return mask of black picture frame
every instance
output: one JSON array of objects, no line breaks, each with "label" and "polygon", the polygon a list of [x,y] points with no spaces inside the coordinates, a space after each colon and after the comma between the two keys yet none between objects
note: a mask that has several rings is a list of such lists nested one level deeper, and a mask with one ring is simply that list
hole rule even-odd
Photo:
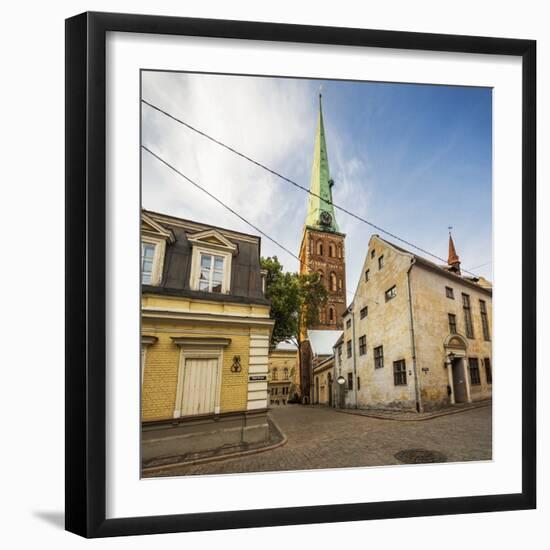
[{"label": "black picture frame", "polygon": [[[87,537],[99,537],[331,522],[529,509],[536,507],[536,141],[536,41],[527,40],[250,22],[106,13],[84,13],[66,20],[66,426],[66,530]],[[521,493],[467,497],[200,513],[114,519],[106,519],[106,440],[106,374],[105,370],[106,334],[106,191],[105,112],[106,78],[106,35],[108,31],[277,41],[503,55],[520,57],[522,61],[523,118],[522,123],[522,339],[522,489]]]}]

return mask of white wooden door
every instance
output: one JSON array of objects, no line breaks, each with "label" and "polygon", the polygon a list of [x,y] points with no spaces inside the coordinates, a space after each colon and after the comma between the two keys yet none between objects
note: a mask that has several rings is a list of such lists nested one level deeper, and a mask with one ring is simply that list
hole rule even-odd
[{"label": "white wooden door", "polygon": [[218,358],[187,358],[185,362],[183,388],[181,416],[186,416],[215,413],[216,394],[218,373]]}]

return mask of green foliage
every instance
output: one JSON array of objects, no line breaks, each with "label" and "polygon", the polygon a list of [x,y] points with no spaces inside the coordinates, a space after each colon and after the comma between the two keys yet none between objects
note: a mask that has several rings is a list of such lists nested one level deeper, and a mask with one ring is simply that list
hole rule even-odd
[{"label": "green foliage", "polygon": [[280,341],[293,340],[299,344],[301,340],[300,335],[304,327],[310,327],[319,321],[319,308],[326,304],[328,293],[317,273],[302,275],[295,273],[284,272],[281,264],[276,256],[261,259],[261,268],[267,271],[266,280],[266,296],[271,302],[271,310],[270,315],[275,322],[270,346],[275,347]]}]

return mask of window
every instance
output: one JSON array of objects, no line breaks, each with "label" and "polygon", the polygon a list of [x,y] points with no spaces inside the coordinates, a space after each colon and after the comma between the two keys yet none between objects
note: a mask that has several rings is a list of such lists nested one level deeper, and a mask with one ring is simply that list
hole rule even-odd
[{"label": "window", "polygon": [[330,290],[334,292],[337,291],[337,278],[335,273],[331,271],[330,276]]},{"label": "window", "polygon": [[394,381],[394,385],[398,386],[403,385],[407,385],[407,376],[406,369],[405,360],[394,361],[393,365]]},{"label": "window", "polygon": [[141,272],[142,274],[142,284],[150,285],[152,282],[153,264],[155,253],[155,244],[146,243],[142,242]]},{"label": "window", "polygon": [[376,251],[373,249],[371,252],[371,258],[374,258],[375,256]]},{"label": "window", "polygon": [[452,334],[456,334],[457,332],[456,319],[456,315],[454,314],[449,313],[448,316],[449,328],[449,332]]},{"label": "window", "polygon": [[360,377],[357,377],[357,390],[359,391],[361,389],[360,384]]},{"label": "window", "polygon": [[288,380],[289,378],[289,369],[285,367],[283,371],[283,375],[285,380]]},{"label": "window", "polygon": [[349,340],[346,342],[347,356],[349,359],[352,355],[352,342],[353,341]]},{"label": "window", "polygon": [[339,277],[338,280],[338,289],[341,290],[342,290],[343,286],[343,282],[341,277]]},{"label": "window", "polygon": [[200,266],[199,285],[198,289],[202,291],[218,293],[222,292],[224,265],[224,257],[210,254],[200,253]]},{"label": "window", "polygon": [[487,384],[492,384],[492,377],[491,362],[490,358],[485,358],[484,361],[486,380]]},{"label": "window", "polygon": [[351,372],[347,374],[348,390],[353,390],[353,375]]},{"label": "window", "polygon": [[335,312],[333,307],[329,307],[329,321],[332,325],[334,323],[335,319]]},{"label": "window", "polygon": [[470,380],[472,385],[481,385],[480,377],[479,364],[477,358],[468,358],[468,364],[470,375]]},{"label": "window", "polygon": [[278,370],[277,368],[273,368],[272,373],[272,380],[278,380]]},{"label": "window", "polygon": [[471,339],[474,338],[470,302],[470,297],[466,294],[462,294],[463,307],[465,322],[466,336]]},{"label": "window", "polygon": [[379,346],[374,348],[374,362],[375,368],[383,368],[384,364],[383,357],[383,346]]},{"label": "window", "polygon": [[278,393],[278,387],[272,387],[271,390],[271,394],[273,395],[277,395]]},{"label": "window", "polygon": [[364,319],[368,314],[368,307],[366,306],[360,310],[360,319]]},{"label": "window", "polygon": [[482,300],[480,300],[480,307],[482,326],[484,338],[484,340],[488,341],[490,340],[490,336],[488,318],[487,313],[486,302]]},{"label": "window", "polygon": [[449,287],[445,287],[446,295],[447,298],[454,299],[454,292],[453,288]]},{"label": "window", "polygon": [[384,257],[382,254],[378,259],[378,266],[379,270],[383,268],[384,264]]},{"label": "window", "polygon": [[350,329],[351,327],[351,319],[347,319],[346,322],[346,329]]},{"label": "window", "polygon": [[359,355],[365,355],[366,353],[366,336],[364,335],[359,338]]},{"label": "window", "polygon": [[289,387],[287,386],[286,386],[282,388],[282,395],[288,395],[289,391]]},{"label": "window", "polygon": [[343,253],[342,246],[340,243],[338,246],[338,258],[342,258],[343,257]]},{"label": "window", "polygon": [[317,246],[317,254],[321,256],[323,255],[323,245],[322,241],[318,241]]},{"label": "window", "polygon": [[389,289],[385,292],[385,298],[386,302],[392,299],[396,296],[396,287],[395,285]]},{"label": "window", "polygon": [[329,257],[335,257],[335,248],[333,243],[330,243],[329,246]]},{"label": "window", "polygon": [[365,272],[365,281],[368,282],[369,280],[369,275],[370,271],[368,268]]}]

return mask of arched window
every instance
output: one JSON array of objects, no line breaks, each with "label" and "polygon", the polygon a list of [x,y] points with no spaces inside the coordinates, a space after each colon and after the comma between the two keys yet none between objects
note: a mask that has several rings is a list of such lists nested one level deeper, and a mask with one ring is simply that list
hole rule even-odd
[{"label": "arched window", "polygon": [[321,256],[323,255],[323,243],[322,241],[318,241],[317,244],[317,254]]},{"label": "arched window", "polygon": [[329,321],[332,325],[335,321],[335,311],[333,307],[329,307]]},{"label": "arched window", "polygon": [[320,313],[320,322],[321,324],[325,324],[326,322],[326,312],[323,310],[321,310]]},{"label": "arched window", "polygon": [[332,291],[336,291],[337,289],[337,278],[335,273],[333,272],[331,272],[330,277],[330,290]]},{"label": "arched window", "polygon": [[272,371],[272,380],[278,380],[278,370],[277,368],[273,368]]},{"label": "arched window", "polygon": [[341,277],[339,277],[338,280],[338,289],[341,290],[342,290],[343,286],[343,282]]},{"label": "arched window", "polygon": [[343,256],[343,251],[342,246],[340,243],[338,246],[338,258],[342,258]]},{"label": "arched window", "polygon": [[289,369],[285,367],[283,373],[285,381],[286,380],[290,379],[289,378]]},{"label": "arched window", "polygon": [[319,270],[318,272],[320,281],[323,282],[324,278],[324,274],[322,270]]},{"label": "arched window", "polygon": [[333,243],[330,243],[329,246],[329,257],[335,257],[335,248]]}]

